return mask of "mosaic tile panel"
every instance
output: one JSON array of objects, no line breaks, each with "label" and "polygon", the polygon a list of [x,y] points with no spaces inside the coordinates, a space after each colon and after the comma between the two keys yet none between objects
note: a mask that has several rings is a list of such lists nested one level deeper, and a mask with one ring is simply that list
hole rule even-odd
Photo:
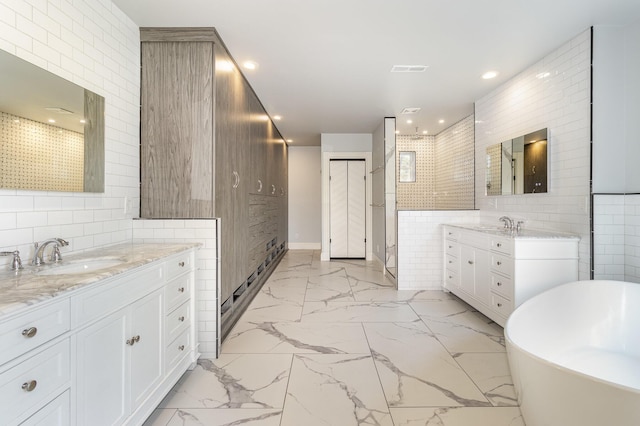
[{"label": "mosaic tile panel", "polygon": [[400,182],[399,176],[400,170],[400,155],[396,155],[396,168],[398,176],[397,180],[397,203],[398,209],[411,209],[420,210],[435,209],[435,204],[434,200],[435,184],[434,176],[435,170],[435,136],[418,136],[417,138],[413,135],[398,135],[396,138],[396,150],[398,153],[407,151],[416,153],[416,159],[415,182]]},{"label": "mosaic tile panel", "polygon": [[39,190],[50,190],[76,192],[83,191],[84,163],[84,138],[83,134],[9,114],[0,111],[0,188]]}]

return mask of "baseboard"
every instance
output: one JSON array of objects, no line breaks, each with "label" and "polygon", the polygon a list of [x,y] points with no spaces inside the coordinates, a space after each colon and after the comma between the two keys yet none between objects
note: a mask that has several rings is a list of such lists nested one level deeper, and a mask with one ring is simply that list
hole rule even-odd
[{"label": "baseboard", "polygon": [[321,243],[299,243],[289,242],[287,247],[291,250],[320,250],[321,248]]}]

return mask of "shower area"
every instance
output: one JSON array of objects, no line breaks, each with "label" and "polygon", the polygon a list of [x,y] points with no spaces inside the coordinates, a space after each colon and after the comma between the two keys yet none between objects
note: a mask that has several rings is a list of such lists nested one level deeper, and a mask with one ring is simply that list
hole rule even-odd
[{"label": "shower area", "polygon": [[[373,164],[379,164],[374,173],[373,219],[374,223],[374,253],[384,264],[387,275],[401,289],[435,288],[441,277],[440,256],[433,247],[439,246],[441,239],[439,224],[459,221],[475,208],[474,149],[474,116],[470,115],[435,135],[423,135],[416,130],[415,134],[396,134],[395,129],[395,119],[385,119],[385,124],[379,132],[379,136],[374,135]],[[376,223],[384,224],[383,235],[375,236]],[[430,234],[423,237],[419,232],[423,229],[429,229]],[[426,250],[423,243],[428,240],[434,242]],[[384,171],[384,177],[376,178],[377,171]],[[434,226],[424,227],[423,223],[433,221]]]}]

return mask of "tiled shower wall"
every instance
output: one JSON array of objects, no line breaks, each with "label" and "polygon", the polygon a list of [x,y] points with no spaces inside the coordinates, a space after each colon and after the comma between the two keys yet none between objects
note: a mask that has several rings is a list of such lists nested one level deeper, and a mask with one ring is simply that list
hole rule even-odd
[{"label": "tiled shower wall", "polygon": [[[13,0],[0,2],[0,48],[105,97],[105,192],[99,194],[12,190],[0,190],[0,250],[20,250],[24,258],[29,259],[32,254],[32,242],[60,236],[70,241],[70,247],[63,248],[65,252],[83,250],[132,240],[131,218],[138,216],[139,182],[139,69],[140,60],[138,27],[109,0]],[[0,267],[5,267],[10,258],[1,257]]]},{"label": "tiled shower wall", "polygon": [[0,111],[0,163],[2,167],[0,175],[0,188],[16,188],[38,190],[44,190],[51,188],[60,191],[78,192],[84,190],[84,137],[81,133],[20,117]]},{"label": "tiled shower wall", "polygon": [[485,196],[485,183],[486,163],[481,161],[476,162],[476,206],[480,211],[483,221],[496,221],[503,213],[525,222],[525,227],[571,232],[580,236],[579,253],[579,279],[590,279],[590,104],[591,34],[589,30],[583,32],[476,102],[475,112],[476,128],[476,158],[485,158],[487,146],[546,127],[549,132],[549,192],[545,194],[529,194],[509,196]]},{"label": "tiled shower wall", "polygon": [[[416,182],[401,183],[397,177],[397,205],[399,210],[441,210],[474,209],[474,119],[472,115],[447,128],[436,136],[397,135],[396,140],[396,152],[405,151],[411,151],[416,152]],[[396,155],[396,173],[399,177],[399,155]]]}]

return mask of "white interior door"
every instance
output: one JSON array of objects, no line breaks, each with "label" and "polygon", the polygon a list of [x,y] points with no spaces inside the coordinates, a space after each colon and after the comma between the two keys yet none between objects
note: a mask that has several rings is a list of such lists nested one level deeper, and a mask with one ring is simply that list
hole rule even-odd
[{"label": "white interior door", "polygon": [[366,254],[366,185],[365,160],[330,160],[330,258],[364,258]]}]

